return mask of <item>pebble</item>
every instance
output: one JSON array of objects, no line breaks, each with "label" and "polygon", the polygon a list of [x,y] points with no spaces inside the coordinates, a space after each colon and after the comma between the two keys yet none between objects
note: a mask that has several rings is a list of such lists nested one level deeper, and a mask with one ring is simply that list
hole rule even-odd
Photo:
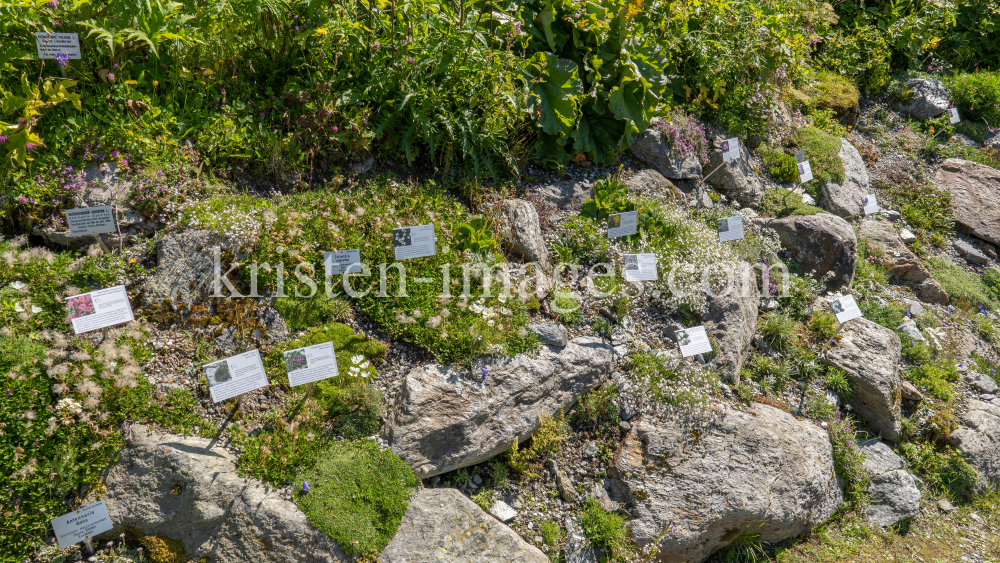
[{"label": "pebble", "polygon": [[619,426],[622,431],[626,432],[630,430],[632,426],[630,422],[624,421],[620,421]]},{"label": "pebble", "polygon": [[945,512],[951,512],[955,510],[955,507],[948,501],[944,499],[940,499],[937,504],[939,509]]}]

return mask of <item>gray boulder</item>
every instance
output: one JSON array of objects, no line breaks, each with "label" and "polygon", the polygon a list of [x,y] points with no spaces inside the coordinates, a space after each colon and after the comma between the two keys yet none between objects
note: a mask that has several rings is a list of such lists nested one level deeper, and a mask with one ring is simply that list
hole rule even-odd
[{"label": "gray boulder", "polygon": [[547,345],[559,348],[565,347],[568,343],[568,329],[563,325],[551,323],[544,323],[540,324],[529,324],[528,329],[534,333],[540,342]]},{"label": "gray boulder", "polygon": [[562,181],[542,186],[537,191],[538,195],[544,202],[553,207],[560,210],[575,212],[580,212],[585,201],[591,197],[591,189],[589,185],[570,181]]},{"label": "gray boulder", "polygon": [[848,222],[837,216],[825,214],[815,215],[794,215],[773,219],[766,222],[765,226],[776,232],[784,249],[791,251],[791,257],[800,265],[801,269],[819,281],[830,275],[825,284],[828,290],[835,291],[845,287],[849,287],[853,279],[857,257],[857,241],[854,230]]},{"label": "gray boulder", "polygon": [[631,192],[650,196],[656,198],[665,198],[683,202],[685,199],[685,193],[654,169],[645,169],[624,180],[624,182]]},{"label": "gray boulder", "polygon": [[978,493],[1000,484],[1000,406],[970,398],[967,404],[967,410],[960,416],[961,426],[950,434],[949,440],[952,445],[964,454],[966,462],[978,472],[976,487]]},{"label": "gray boulder", "polygon": [[918,343],[927,342],[920,330],[916,323],[911,320],[908,320],[896,329],[904,343],[907,341]]},{"label": "gray boulder", "polygon": [[938,282],[934,280],[931,273],[919,258],[907,247],[890,222],[882,217],[867,217],[861,222],[860,235],[873,241],[886,249],[886,257],[892,262],[888,274],[892,280],[909,286],[922,301],[928,303],[947,303],[948,295]]},{"label": "gray boulder", "polygon": [[921,494],[914,477],[904,470],[900,469],[873,476],[867,489],[870,503],[865,509],[865,515],[867,519],[881,526],[887,526],[895,524],[899,521],[919,514]]},{"label": "gray boulder", "polygon": [[959,159],[946,159],[937,171],[934,180],[935,185],[951,194],[952,211],[955,222],[967,231],[979,238],[994,244],[1000,244],[1000,171],[978,163]]},{"label": "gray boulder", "polygon": [[238,476],[235,457],[223,448],[210,448],[210,439],[154,433],[143,425],[132,425],[130,440],[106,475],[104,497],[113,521],[117,526],[132,526],[146,534],[180,542],[186,552],[186,560],[210,560],[214,563],[243,563],[250,561],[269,563],[330,563],[350,560],[333,540],[313,526],[293,502],[284,500],[275,490],[254,479]]},{"label": "gray boulder", "polygon": [[673,149],[663,132],[651,126],[634,141],[630,147],[630,152],[640,160],[651,166],[666,178],[675,179],[702,179],[702,166],[697,155],[693,153],[686,156]]},{"label": "gray boulder", "polygon": [[963,380],[978,392],[984,394],[990,394],[994,395],[1000,392],[1000,385],[990,376],[970,369],[965,371],[961,374]]},{"label": "gray boulder", "polygon": [[724,381],[735,385],[739,383],[741,370],[749,354],[756,329],[758,308],[760,301],[760,293],[755,272],[747,263],[741,262],[740,269],[735,273],[731,291],[711,296],[708,301],[708,311],[702,318],[707,333],[715,340],[717,351],[716,355],[707,366],[715,370]]},{"label": "gray boulder", "polygon": [[858,318],[843,324],[836,343],[826,354],[827,361],[847,372],[850,376],[854,391],[850,403],[855,412],[885,439],[892,441],[898,440],[901,434],[901,380],[897,370],[901,355],[901,341],[895,332],[864,318]]},{"label": "gray boulder", "polygon": [[542,235],[538,215],[534,205],[527,201],[518,199],[510,199],[503,202],[500,209],[500,218],[499,222],[501,237],[505,245],[513,252],[529,262],[537,262],[544,271],[550,271],[551,267],[548,250]]},{"label": "gray boulder", "polygon": [[723,163],[722,137],[718,137],[713,141],[713,145],[709,152],[709,163],[703,167],[704,180],[721,193],[745,206],[758,207],[762,201],[765,191],[764,184],[743,158]]},{"label": "gray boulder", "polygon": [[219,247],[220,265],[219,276],[222,295],[228,296],[232,293],[221,280],[221,276],[229,269],[229,262],[223,259],[224,250],[229,248],[228,242],[214,232],[206,230],[191,230],[166,236],[157,242],[157,259],[158,265],[152,276],[147,279],[143,287],[143,300],[148,303],[158,303],[168,298],[174,305],[185,304],[189,305],[203,301],[215,291],[214,286],[216,276],[215,249]]},{"label": "gray boulder", "polygon": [[871,475],[877,475],[904,468],[904,460],[892,450],[892,448],[882,441],[877,439],[859,440],[858,446],[865,458],[864,463],[865,468],[873,474]]},{"label": "gray boulder", "polygon": [[996,131],[998,132],[991,133],[989,137],[983,142],[983,146],[998,150],[1000,150],[1000,131]]},{"label": "gray boulder", "polygon": [[951,93],[940,80],[918,78],[905,81],[906,91],[898,109],[918,120],[926,120],[945,113],[949,109]]},{"label": "gray boulder", "polygon": [[580,396],[598,386],[612,362],[612,349],[598,338],[577,338],[560,351],[544,345],[536,358],[524,355],[496,360],[488,364],[488,375],[482,381],[476,368],[474,377],[466,370],[438,365],[421,366],[410,371],[389,407],[389,413],[382,433],[394,453],[409,463],[419,477],[424,478],[485,461],[510,448],[516,437],[521,444],[538,429],[540,415],[552,416],[561,408],[567,410]]},{"label": "gray boulder", "polygon": [[871,193],[870,181],[865,163],[857,149],[846,139],[842,139],[838,155],[845,167],[845,180],[840,183],[830,181],[822,184],[822,196],[820,200],[820,207],[838,216],[845,217],[858,215],[863,212],[862,198]]},{"label": "gray boulder", "polygon": [[549,559],[539,550],[526,542],[515,532],[491,516],[483,512],[477,504],[455,489],[423,489],[411,500],[396,534],[378,558],[381,563],[464,563],[468,562],[487,563],[495,562],[548,563]]},{"label": "gray boulder", "polygon": [[953,246],[956,252],[969,264],[985,264],[989,262],[989,258],[980,250],[971,244],[961,239],[955,239],[953,242]]},{"label": "gray boulder", "polygon": [[796,420],[791,414],[757,402],[746,409],[677,410],[656,419],[647,416],[641,419],[627,436],[610,470],[612,497],[629,503],[630,523],[636,543],[644,547],[667,530],[660,543],[658,561],[698,563],[745,532],[757,533],[762,541],[775,542],[794,537],[825,521],[841,506],[844,497],[834,471],[832,447],[825,431],[810,422]]}]

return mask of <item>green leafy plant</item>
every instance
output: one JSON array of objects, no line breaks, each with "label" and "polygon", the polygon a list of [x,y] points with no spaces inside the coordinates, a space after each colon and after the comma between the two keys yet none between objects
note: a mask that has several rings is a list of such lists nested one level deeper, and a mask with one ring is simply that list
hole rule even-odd
[{"label": "green leafy plant", "polygon": [[766,343],[775,350],[783,352],[788,350],[799,342],[798,329],[797,323],[789,317],[781,313],[771,313],[762,320],[759,328]]},{"label": "green leafy plant", "polygon": [[539,530],[542,536],[543,543],[546,545],[551,547],[556,545],[562,534],[559,525],[551,521],[546,520],[539,523]]},{"label": "green leafy plant", "polygon": [[849,375],[842,370],[830,365],[827,369],[824,381],[827,388],[834,392],[843,399],[848,399],[853,395],[853,390]]},{"label": "green leafy plant", "polygon": [[581,215],[596,221],[606,221],[611,214],[631,211],[635,211],[635,206],[627,197],[628,188],[619,179],[610,177],[597,182],[592,189],[592,197],[584,202]]},{"label": "green leafy plant", "polygon": [[961,453],[949,447],[939,449],[928,443],[905,442],[900,444],[900,452],[907,461],[933,489],[947,494],[956,499],[965,499],[971,495],[977,479],[976,471],[965,461]]},{"label": "green leafy plant", "polygon": [[498,461],[490,467],[489,475],[495,487],[504,487],[507,483],[508,476],[510,471],[507,465],[502,462]]},{"label": "green leafy plant", "polygon": [[617,514],[606,512],[595,499],[589,497],[585,500],[583,511],[580,520],[580,524],[585,536],[595,546],[603,549],[608,553],[609,561],[626,561],[632,550],[628,529],[625,525],[625,518]]},{"label": "green leafy plant", "polygon": [[70,93],[69,89],[77,85],[77,81],[65,79],[55,79],[39,80],[40,86],[31,82],[25,73],[21,75],[21,97],[0,87],[0,117],[20,113],[21,117],[17,123],[6,123],[0,120],[0,133],[5,141],[3,144],[8,151],[8,157],[19,165],[24,166],[34,158],[28,156],[28,152],[43,146],[42,140],[34,130],[43,111],[53,108],[64,102],[68,102],[79,111],[82,107],[79,94]]},{"label": "green leafy plant", "polygon": [[488,513],[492,509],[495,499],[495,492],[493,489],[483,488],[471,497],[472,499],[483,511]]},{"label": "green leafy plant", "polygon": [[497,245],[496,241],[492,236],[492,224],[488,219],[481,217],[473,217],[469,222],[460,224],[455,230],[456,247],[460,250],[470,250],[474,252],[490,251],[496,249]]}]

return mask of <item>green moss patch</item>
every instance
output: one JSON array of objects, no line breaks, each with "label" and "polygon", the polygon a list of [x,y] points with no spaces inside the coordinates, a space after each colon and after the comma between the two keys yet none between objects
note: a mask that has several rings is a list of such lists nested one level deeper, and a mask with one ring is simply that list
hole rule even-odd
[{"label": "green moss patch", "polygon": [[305,513],[312,524],[334,539],[347,554],[374,558],[384,549],[396,532],[412,495],[416,492],[419,481],[409,466],[388,450],[381,451],[373,441],[332,442],[315,466],[298,474],[296,480],[300,486],[303,481],[308,482],[311,490],[297,497],[297,504]]},{"label": "green moss patch", "polygon": [[852,115],[856,118],[859,106],[859,92],[857,88],[848,78],[833,72],[822,71],[817,74],[817,79],[809,88],[807,92],[810,108],[815,109],[829,109],[834,111],[838,118],[843,123],[845,119]]},{"label": "green moss patch", "polygon": [[804,204],[801,196],[787,189],[779,188],[768,191],[765,195],[761,210],[763,215],[781,217],[791,215],[813,215],[823,212],[823,210],[815,206]]}]

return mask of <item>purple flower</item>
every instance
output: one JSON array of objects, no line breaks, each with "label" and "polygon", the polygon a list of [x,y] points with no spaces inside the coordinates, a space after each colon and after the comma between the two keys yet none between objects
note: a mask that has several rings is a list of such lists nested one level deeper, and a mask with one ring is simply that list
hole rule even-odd
[{"label": "purple flower", "polygon": [[57,8],[59,4],[58,0],[51,0],[45,4],[50,8]]},{"label": "purple flower", "polygon": [[335,124],[332,128],[332,131],[336,133],[337,131],[338,133],[338,128]]},{"label": "purple flower", "polygon": [[299,31],[300,30],[299,26],[295,26],[295,31]]},{"label": "purple flower", "polygon": [[[116,77],[114,73],[110,72],[107,74],[108,80],[112,83],[114,83],[116,81]],[[116,64],[116,69],[117,67],[117,62]]]},{"label": "purple flower", "polygon": [[32,143],[28,143],[25,145],[25,149],[28,150],[33,150],[38,147],[34,144]]},{"label": "purple flower", "polygon": [[13,395],[13,390],[11,389],[7,389],[7,394],[8,396]]},{"label": "purple flower", "polygon": [[311,490],[309,485],[307,481],[303,481],[302,486],[302,490],[303,492],[307,492]]},{"label": "purple flower", "polygon": [[407,62],[412,65],[416,63],[415,59],[411,57],[407,57]]},{"label": "purple flower", "polygon": [[115,150],[112,150],[110,154],[111,158],[116,159],[117,159],[120,154],[119,151]]},{"label": "purple flower", "polygon": [[380,44],[377,40],[373,45],[373,50],[377,51],[380,47]]},{"label": "purple flower", "polygon": [[7,135],[0,135],[0,145],[5,144],[7,143],[8,139]]},{"label": "purple flower", "polygon": [[490,371],[486,368],[481,368],[482,378],[481,382],[485,382],[485,379],[489,372]]},{"label": "purple flower", "polygon": [[112,67],[115,69],[119,69],[120,67],[119,61],[113,60]]},{"label": "purple flower", "polygon": [[259,111],[259,118],[263,119],[264,117],[265,119],[265,112],[261,111],[260,113]]}]

